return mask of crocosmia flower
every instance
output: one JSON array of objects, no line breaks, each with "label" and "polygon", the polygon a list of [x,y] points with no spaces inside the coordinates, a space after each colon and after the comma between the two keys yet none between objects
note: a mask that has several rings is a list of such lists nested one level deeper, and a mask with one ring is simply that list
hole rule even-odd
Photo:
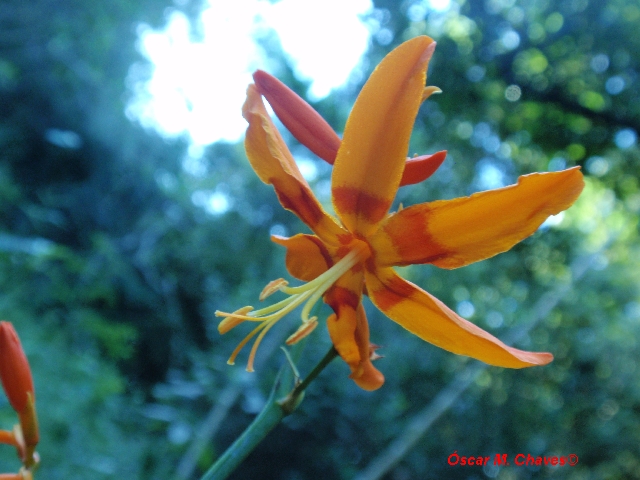
[{"label": "crocosmia flower", "polygon": [[[267,331],[285,315],[301,305],[301,325],[286,341],[291,345],[308,335],[319,323],[310,311],[320,298],[334,310],[326,321],[332,344],[351,370],[351,377],[362,389],[373,390],[382,386],[385,377],[372,365],[376,346],[370,343],[368,324],[361,298],[366,294],[378,309],[416,336],[443,349],[500,367],[519,368],[550,363],[552,354],[529,352],[513,348],[456,314],[442,302],[414,284],[400,277],[392,267],[414,264],[432,264],[445,269],[459,268],[505,251],[534,232],[548,217],[566,209],[578,198],[584,184],[579,168],[521,176],[517,184],[460,198],[420,204],[389,212],[399,186],[414,183],[428,177],[444,158],[444,152],[415,159],[406,159],[413,124],[422,101],[439,89],[425,86],[427,66],[436,45],[430,37],[422,36],[403,43],[384,58],[367,81],[357,99],[340,140],[310,106],[260,71],[254,77],[256,84],[249,85],[243,115],[249,123],[245,143],[248,160],[262,181],[273,186],[281,205],[298,216],[314,232],[286,238],[273,235],[272,240],[286,248],[286,267],[292,276],[307,283],[293,288],[283,278],[270,282],[259,296],[261,300],[278,291],[289,297],[261,310],[248,306],[233,313],[215,312],[224,318],[218,327],[221,334],[246,321],[257,325],[232,353],[229,363],[233,363],[240,350],[255,337],[247,368],[252,371],[256,350]],[[263,95],[273,104],[275,113],[300,141],[334,166],[331,182],[332,200],[337,219],[328,214],[313,194],[265,108]]]}]

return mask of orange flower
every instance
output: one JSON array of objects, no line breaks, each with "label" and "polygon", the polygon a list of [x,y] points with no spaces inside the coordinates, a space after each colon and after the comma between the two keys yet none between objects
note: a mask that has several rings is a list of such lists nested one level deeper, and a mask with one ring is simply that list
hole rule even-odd
[{"label": "orange flower", "polygon": [[[326,322],[333,345],[352,371],[350,376],[362,389],[373,390],[383,385],[384,377],[370,362],[377,357],[369,340],[369,329],[361,297],[365,293],[382,312],[418,337],[450,352],[475,358],[492,365],[514,368],[548,364],[553,358],[551,354],[522,351],[509,346],[456,314],[435,297],[397,275],[392,266],[429,263],[445,269],[457,268],[501,253],[532,234],[546,218],[568,208],[578,197],[584,185],[579,168],[521,176],[514,185],[461,198],[415,205],[393,213],[389,210],[407,167],[406,154],[414,121],[421,103],[435,88],[425,86],[427,67],[435,47],[433,40],[422,35],[404,43],[387,55],[374,71],[356,100],[337,151],[332,178],[332,201],[338,220],[327,214],[313,194],[268,114],[257,86],[249,85],[243,114],[249,123],[245,143],[248,159],[261,180],[273,186],[282,206],[296,214],[315,234],[297,234],[289,239],[273,235],[272,241],[287,247],[286,264],[290,275],[309,283],[292,288],[282,279],[270,283],[262,293],[261,300],[278,290],[288,294],[288,298],[263,309],[243,308],[234,313],[215,312],[226,318],[219,324],[219,332],[225,333],[244,321],[256,322],[257,326],[238,346],[229,359],[232,364],[239,351],[257,334],[246,369],[252,371],[256,350],[267,331],[284,315],[302,304],[302,324],[286,343],[295,343],[315,328],[318,319],[309,316],[312,307],[321,298],[334,310]],[[288,107],[293,123],[301,122],[309,132],[295,135],[312,137],[319,123]],[[319,136],[327,157],[334,143],[325,129]]]},{"label": "orange flower", "polygon": [[20,423],[12,432],[0,431],[0,443],[8,443],[17,447],[18,453],[24,464],[28,468],[38,463],[38,459],[35,448],[39,440],[39,433],[35,405],[35,394],[30,367],[14,327],[10,322],[2,321],[0,325],[0,380],[11,405],[18,414]]}]

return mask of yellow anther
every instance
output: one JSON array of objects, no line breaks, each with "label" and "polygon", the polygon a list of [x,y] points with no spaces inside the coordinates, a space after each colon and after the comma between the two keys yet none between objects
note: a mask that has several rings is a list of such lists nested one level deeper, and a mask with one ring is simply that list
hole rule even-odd
[{"label": "yellow anther", "polygon": [[266,285],[262,291],[259,296],[259,300],[261,301],[278,291],[283,287],[286,287],[288,284],[288,282],[282,278],[280,278],[270,282]]},{"label": "yellow anther", "polygon": [[302,324],[295,333],[288,337],[285,343],[288,345],[293,345],[309,335],[318,325],[317,317],[314,316],[307,321]]},{"label": "yellow anther", "polygon": [[242,323],[246,320],[246,315],[253,310],[253,306],[245,306],[234,312],[230,314],[226,314],[225,312],[216,311],[215,314],[217,316],[223,316],[227,317],[223,319],[218,326],[219,334],[225,334],[236,326]]}]

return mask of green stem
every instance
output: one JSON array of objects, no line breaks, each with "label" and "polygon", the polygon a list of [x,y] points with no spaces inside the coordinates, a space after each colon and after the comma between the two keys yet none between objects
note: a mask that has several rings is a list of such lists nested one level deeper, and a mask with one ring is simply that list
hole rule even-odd
[{"label": "green stem", "polygon": [[227,478],[246,457],[284,417],[284,410],[274,401],[275,393],[275,388],[271,394],[265,407],[244,432],[235,441],[206,473],[202,476],[201,480],[221,480]]},{"label": "green stem", "polygon": [[304,395],[304,391],[308,386],[319,374],[338,354],[333,345],[323,358],[303,381],[297,384],[287,396],[277,402],[281,407],[285,413],[285,415],[289,415],[295,410],[302,400]]},{"label": "green stem", "polygon": [[329,351],[307,377],[301,382],[297,383],[290,393],[280,400],[275,400],[277,390],[278,380],[274,386],[263,410],[216,462],[201,478],[201,480],[222,480],[228,477],[235,469],[248,455],[284,417],[292,413],[302,401],[304,392],[307,387],[330,362],[338,355],[332,346]]}]

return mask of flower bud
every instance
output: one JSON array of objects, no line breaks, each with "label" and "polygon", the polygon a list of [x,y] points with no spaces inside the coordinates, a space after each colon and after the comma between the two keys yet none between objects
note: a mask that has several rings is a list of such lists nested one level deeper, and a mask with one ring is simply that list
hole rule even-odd
[{"label": "flower bud", "polygon": [[28,361],[22,347],[16,332],[13,326],[10,322],[2,321],[0,324],[0,380],[11,405],[16,412],[21,413],[25,412],[28,406],[28,398],[31,397],[31,402],[35,401],[35,395],[32,376]]},{"label": "flower bud", "polygon": [[319,157],[331,164],[334,163],[341,142],[340,138],[316,110],[286,85],[271,75],[261,70],[257,70],[253,75],[254,81],[258,90],[268,101],[276,115],[283,124],[299,142],[308,148]]}]

